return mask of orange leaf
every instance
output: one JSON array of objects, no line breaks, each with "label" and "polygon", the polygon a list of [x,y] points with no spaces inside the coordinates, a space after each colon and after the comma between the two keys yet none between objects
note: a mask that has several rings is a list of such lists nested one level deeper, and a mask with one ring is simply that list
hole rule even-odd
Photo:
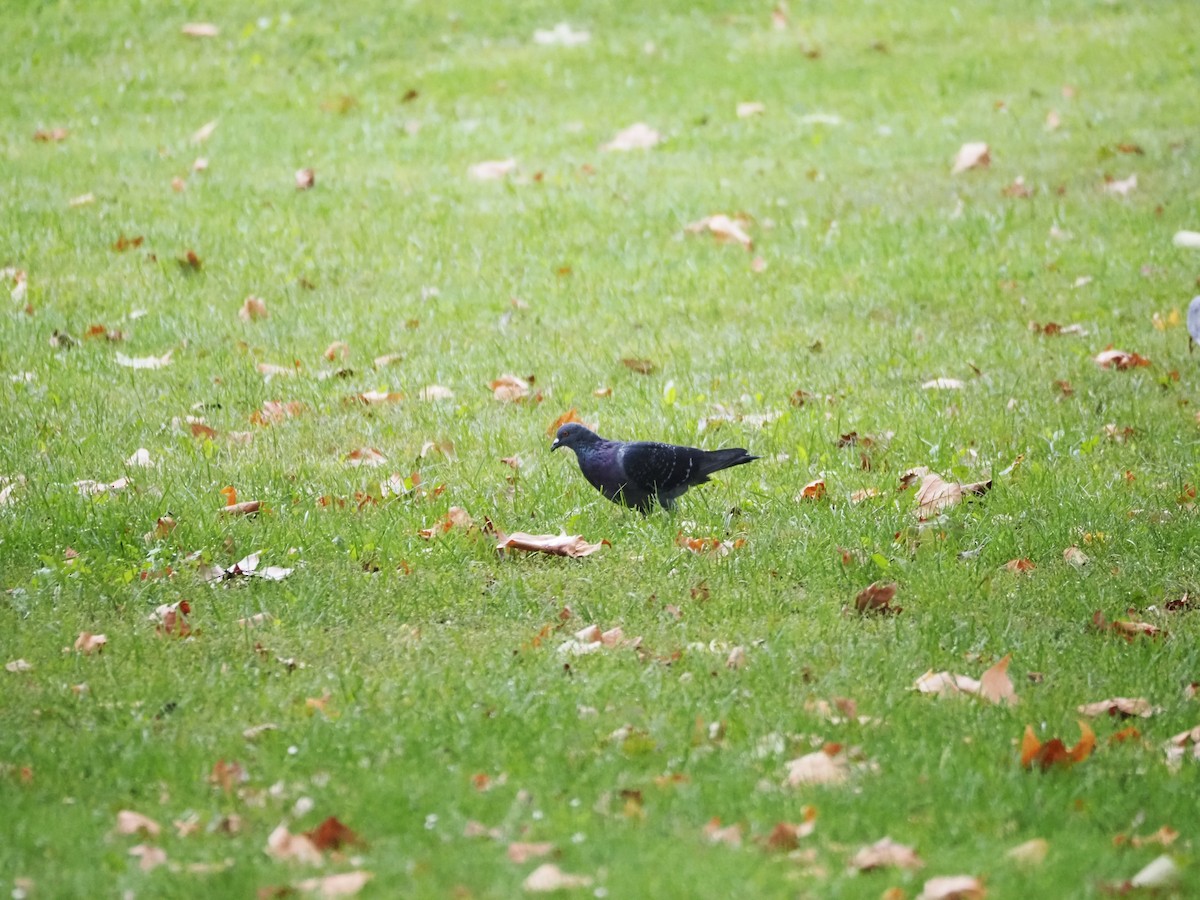
[{"label": "orange leaf", "polygon": [[1031,726],[1027,726],[1022,740],[1021,763],[1024,768],[1032,768],[1035,764],[1044,771],[1054,766],[1068,767],[1088,758],[1094,748],[1096,740],[1094,733],[1086,721],[1079,720],[1081,735],[1079,742],[1069,750],[1061,739],[1054,738],[1044,744],[1039,741]]},{"label": "orange leaf", "polygon": [[576,408],[572,407],[565,413],[560,416],[551,424],[547,430],[547,435],[554,436],[559,428],[564,424],[571,422],[583,423],[579,417]]},{"label": "orange leaf", "polygon": [[866,614],[895,615],[902,611],[902,607],[892,607],[890,603],[897,593],[898,586],[895,582],[887,583],[874,582],[856,596],[855,607],[859,613]]},{"label": "orange leaf", "polygon": [[312,829],[303,833],[318,850],[336,850],[347,845],[363,845],[362,840],[358,835],[335,817],[331,816]]},{"label": "orange leaf", "polygon": [[798,500],[810,500],[814,501],[822,499],[826,494],[826,484],[824,479],[817,479],[810,482],[804,486],[799,496]]}]

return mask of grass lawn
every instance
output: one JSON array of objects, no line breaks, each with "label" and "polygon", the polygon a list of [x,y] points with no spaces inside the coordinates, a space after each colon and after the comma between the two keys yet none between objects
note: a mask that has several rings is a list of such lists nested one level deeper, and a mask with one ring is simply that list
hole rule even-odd
[{"label": "grass lawn", "polygon": [[[1200,528],[1197,523],[1200,364],[1178,319],[1198,285],[1200,251],[1174,245],[1175,232],[1200,229],[1196,8],[1192,2],[793,3],[773,16],[770,3],[259,3],[155,3],[20,4],[6,14],[0,77],[0,410],[0,810],[0,888],[14,896],[267,897],[333,874],[371,872],[361,896],[514,897],[544,863],[589,882],[562,889],[586,897],[936,897],[938,876],[973,876],[992,897],[1099,897],[1158,859],[1166,895],[1200,896],[1200,758],[1167,761],[1170,739],[1200,723]],[[608,503],[584,481],[570,453],[548,453],[554,420],[571,410],[606,436],[745,448],[762,458],[646,517]],[[978,677],[1008,655],[1017,704],[917,691],[926,671]],[[609,542],[586,558],[496,552],[491,528]],[[984,496],[924,507],[901,476],[921,465],[952,483],[993,482]],[[1022,734],[1077,745],[1083,720],[1097,741],[1047,770],[1022,765]],[[914,850],[921,867],[855,865],[856,853],[886,836]],[[872,582],[895,583],[897,615],[857,613],[855,597]],[[686,228],[712,214],[737,216],[753,247]],[[1082,716],[1080,705],[1120,697],[1146,700],[1147,716]],[[649,149],[601,149],[639,121],[662,137]],[[571,46],[538,43],[534,33],[565,21],[591,39]],[[987,142],[990,163],[952,174],[956,153],[967,142]],[[359,840],[294,839],[333,815]],[[122,810],[149,816],[162,832],[117,833]],[[499,400],[489,385],[504,374],[527,382],[517,402]],[[1094,358],[1110,345],[1150,364],[1102,368]],[[281,577],[274,580],[229,572],[251,553]],[[622,632],[597,650],[573,637],[590,625]],[[257,515],[223,513],[232,502],[260,501]],[[189,22],[217,25],[215,37],[184,34]],[[471,167],[511,159],[497,179]]]}]

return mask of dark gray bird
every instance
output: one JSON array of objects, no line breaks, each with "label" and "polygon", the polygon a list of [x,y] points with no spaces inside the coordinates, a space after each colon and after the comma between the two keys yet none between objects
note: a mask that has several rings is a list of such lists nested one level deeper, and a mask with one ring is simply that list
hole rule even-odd
[{"label": "dark gray bird", "polygon": [[627,442],[604,439],[579,423],[571,422],[560,427],[550,448],[569,447],[575,452],[581,470],[586,479],[608,499],[646,513],[656,499],[664,509],[672,509],[675,501],[691,487],[709,481],[708,476],[720,470],[759,459],[740,447],[709,451],[696,448],[653,442]]},{"label": "dark gray bird", "polygon": [[1187,329],[1189,333],[1189,353],[1191,353],[1196,343],[1200,343],[1200,296],[1196,296],[1190,302],[1187,313]]}]

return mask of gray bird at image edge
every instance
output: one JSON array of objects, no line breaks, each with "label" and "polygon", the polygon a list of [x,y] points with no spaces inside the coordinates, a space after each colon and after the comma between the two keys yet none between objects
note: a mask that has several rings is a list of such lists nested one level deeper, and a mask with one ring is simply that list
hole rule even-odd
[{"label": "gray bird at image edge", "polygon": [[1189,333],[1189,352],[1192,352],[1195,344],[1200,342],[1200,296],[1196,296],[1190,302],[1187,313],[1187,329]]},{"label": "gray bird at image edge", "polygon": [[575,452],[581,472],[589,482],[610,500],[646,513],[655,500],[666,510],[672,509],[675,501],[691,487],[709,481],[708,476],[720,470],[751,462],[759,458],[740,448],[729,448],[710,451],[690,447],[645,441],[625,442],[602,438],[581,424],[573,422],[560,427],[550,448],[568,447]]}]

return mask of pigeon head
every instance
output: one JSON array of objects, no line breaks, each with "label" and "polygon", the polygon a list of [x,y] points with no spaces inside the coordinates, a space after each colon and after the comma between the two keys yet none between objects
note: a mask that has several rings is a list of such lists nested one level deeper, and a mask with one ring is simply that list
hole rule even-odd
[{"label": "pigeon head", "polygon": [[551,446],[552,451],[562,447],[568,447],[575,448],[596,443],[600,440],[599,436],[578,422],[569,422],[560,427]]}]

